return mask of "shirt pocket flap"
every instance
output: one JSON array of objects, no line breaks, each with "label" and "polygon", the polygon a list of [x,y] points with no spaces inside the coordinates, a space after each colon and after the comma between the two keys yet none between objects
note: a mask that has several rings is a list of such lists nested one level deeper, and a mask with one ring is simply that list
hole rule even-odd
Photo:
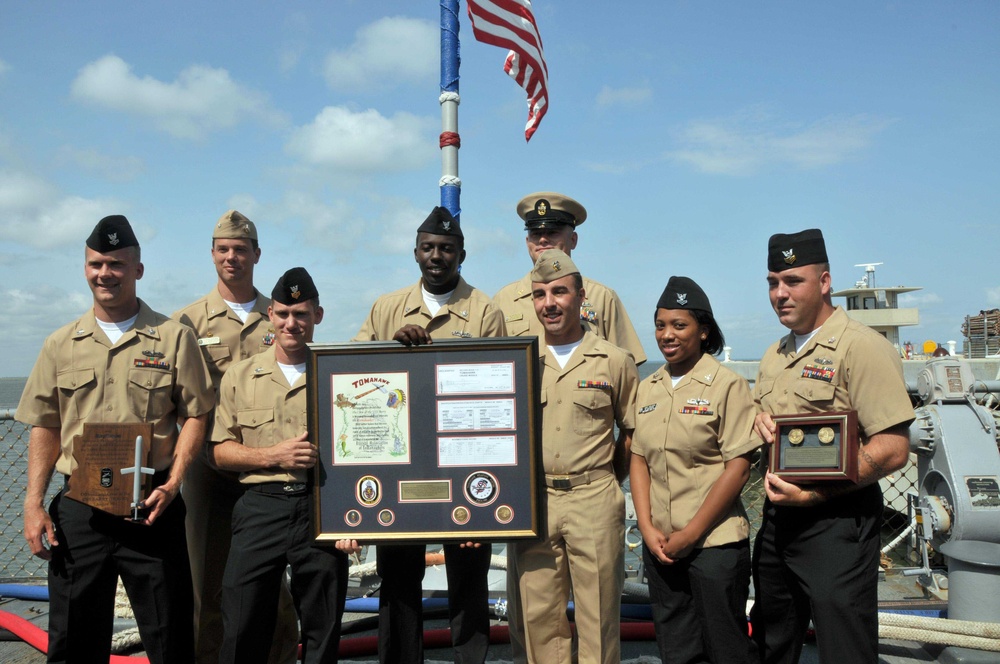
[{"label": "shirt pocket flap", "polygon": [[171,387],[173,378],[170,372],[156,369],[134,369],[129,372],[129,381],[134,385],[143,389],[152,390],[164,387]]},{"label": "shirt pocket flap", "polygon": [[60,389],[75,390],[85,386],[96,381],[96,374],[94,368],[84,368],[82,369],[70,370],[59,373],[56,378],[57,385]]},{"label": "shirt pocket flap", "polygon": [[231,358],[231,354],[229,346],[224,344],[220,344],[216,345],[208,345],[203,347],[212,363],[218,363],[227,361]]},{"label": "shirt pocket flap", "polygon": [[530,328],[529,321],[522,316],[512,319],[514,320],[505,319],[505,326],[509,336],[523,336],[527,334]]},{"label": "shirt pocket flap", "polygon": [[594,388],[588,389],[578,389],[574,391],[573,398],[574,403],[588,410],[594,410],[611,406],[611,396],[608,390]]},{"label": "shirt pocket flap", "polygon": [[834,398],[836,390],[835,386],[827,382],[811,379],[801,379],[796,382],[794,389],[795,394],[804,399],[811,402],[832,402]]},{"label": "shirt pocket flap", "polygon": [[249,428],[259,427],[274,420],[274,408],[261,408],[259,409],[252,409],[242,410],[237,413],[237,424],[241,427],[251,427]]},{"label": "shirt pocket flap", "polygon": [[758,399],[762,399],[768,395],[773,391],[775,380],[767,380],[765,381],[757,381],[754,386],[755,390],[755,395]]}]

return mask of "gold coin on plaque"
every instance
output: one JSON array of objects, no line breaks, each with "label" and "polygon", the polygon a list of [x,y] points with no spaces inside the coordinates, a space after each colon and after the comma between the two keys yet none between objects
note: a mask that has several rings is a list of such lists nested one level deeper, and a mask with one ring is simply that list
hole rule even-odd
[{"label": "gold coin on plaque", "polygon": [[835,435],[834,429],[831,427],[822,427],[818,433],[818,437],[819,441],[823,444],[830,444],[834,441]]},{"label": "gold coin on plaque", "polygon": [[796,428],[789,431],[788,436],[788,440],[791,445],[799,445],[803,443],[804,439],[804,433],[802,429]]}]

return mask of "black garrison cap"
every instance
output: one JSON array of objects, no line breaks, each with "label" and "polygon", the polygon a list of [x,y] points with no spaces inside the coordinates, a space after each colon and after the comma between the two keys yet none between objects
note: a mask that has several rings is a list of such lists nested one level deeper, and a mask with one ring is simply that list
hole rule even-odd
[{"label": "black garrison cap", "polygon": [[465,239],[459,223],[445,207],[437,206],[432,211],[417,230],[417,233],[425,233],[437,235],[453,236]]},{"label": "black garrison cap", "polygon": [[105,253],[132,246],[138,247],[139,243],[126,217],[122,215],[109,215],[99,221],[86,241],[86,246],[95,251]]},{"label": "black garrison cap", "polygon": [[825,244],[822,233],[819,229],[810,229],[791,234],[776,234],[771,236],[768,245],[768,271],[777,272],[812,264],[827,263],[828,259]]},{"label": "black garrison cap", "polygon": [[271,293],[272,300],[285,305],[291,305],[318,297],[318,292],[312,279],[304,267],[294,267],[285,272],[278,280]]},{"label": "black garrison cap", "polygon": [[657,308],[668,309],[676,309],[699,310],[712,314],[712,309],[708,297],[697,283],[688,277],[680,276],[671,276],[664,290],[657,303]]}]

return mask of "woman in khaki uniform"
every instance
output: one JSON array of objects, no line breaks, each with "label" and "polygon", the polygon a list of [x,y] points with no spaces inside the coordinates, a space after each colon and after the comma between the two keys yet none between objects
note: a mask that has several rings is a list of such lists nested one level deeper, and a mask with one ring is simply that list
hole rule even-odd
[{"label": "woman in khaki uniform", "polygon": [[748,635],[745,607],[748,596],[750,575],[749,525],[739,495],[749,475],[750,455],[758,445],[750,439],[756,409],[746,381],[724,367],[713,356],[722,350],[725,340],[712,314],[710,302],[700,287],[688,277],[671,277],[657,305],[655,316],[656,340],[667,364],[640,383],[630,473],[632,495],[644,544],[643,555],[648,581],[655,631],[662,660],[667,664],[753,662],[756,651]]}]

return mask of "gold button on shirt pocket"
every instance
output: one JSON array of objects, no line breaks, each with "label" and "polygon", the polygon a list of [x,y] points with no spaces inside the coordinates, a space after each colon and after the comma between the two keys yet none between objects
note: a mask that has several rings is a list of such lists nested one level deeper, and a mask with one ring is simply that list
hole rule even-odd
[{"label": "gold button on shirt pocket", "polygon": [[573,424],[575,433],[587,436],[593,435],[606,427],[611,417],[611,396],[608,390],[596,388],[576,389],[572,397],[575,405],[573,411]]},{"label": "gold button on shirt pocket", "polygon": [[158,419],[166,415],[171,409],[171,399],[173,383],[171,371],[149,368],[132,368],[129,373],[129,380],[127,389],[129,408],[132,413],[144,421],[148,421]]},{"label": "gold button on shirt pocket", "polygon": [[86,418],[94,409],[98,398],[96,389],[97,383],[95,370],[90,368],[61,371],[57,374],[56,381],[60,394],[60,412],[67,420],[78,420]]},{"label": "gold button on shirt pocket", "polygon": [[237,423],[241,430],[243,444],[248,447],[258,448],[272,446],[275,442],[273,434],[273,424],[275,420],[274,408],[261,408],[257,409],[248,409],[237,411]]}]

